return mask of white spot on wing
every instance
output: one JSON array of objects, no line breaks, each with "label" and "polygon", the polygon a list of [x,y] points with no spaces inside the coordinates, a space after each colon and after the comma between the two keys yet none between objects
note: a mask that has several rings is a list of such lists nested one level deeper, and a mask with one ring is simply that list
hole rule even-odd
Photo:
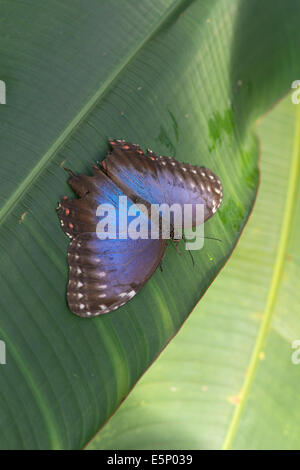
[{"label": "white spot on wing", "polygon": [[129,298],[132,298],[136,293],[136,291],[134,290],[132,290],[127,294]]}]

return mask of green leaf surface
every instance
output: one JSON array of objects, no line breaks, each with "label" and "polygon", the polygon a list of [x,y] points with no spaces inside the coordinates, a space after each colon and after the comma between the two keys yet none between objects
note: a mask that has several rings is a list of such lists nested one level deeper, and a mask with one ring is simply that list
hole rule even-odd
[{"label": "green leaf surface", "polygon": [[[139,378],[178,329],[225,262],[234,247],[251,209],[257,186],[257,143],[250,131],[254,118],[268,107],[285,92],[300,71],[300,61],[297,49],[300,33],[297,22],[300,7],[296,1],[265,1],[263,10],[259,2],[215,0],[211,1],[132,0],[126,1],[73,0],[42,2],[35,0],[20,2],[0,0],[1,10],[0,79],[5,81],[7,92],[6,105],[0,105],[0,145],[1,149],[0,192],[0,234],[1,260],[0,283],[0,339],[6,343],[7,364],[0,366],[0,448],[81,448],[110,416]],[[204,249],[194,254],[195,269],[183,248],[181,257],[170,247],[165,260],[163,274],[158,270],[139,295],[119,310],[109,315],[89,320],[77,318],[68,311],[65,299],[67,276],[67,239],[61,231],[55,211],[59,198],[65,194],[71,196],[62,167],[66,165],[76,172],[91,173],[89,164],[105,157],[108,137],[127,139],[162,154],[173,155],[179,160],[207,166],[220,177],[224,188],[224,201],[219,211],[206,225],[206,234],[222,239],[222,244],[207,239]]]},{"label": "green leaf surface", "polygon": [[196,449],[300,449],[299,380],[300,369],[299,358],[300,334],[299,309],[300,301],[299,286],[300,264],[300,105],[294,105],[289,95],[259,124],[257,131],[261,146],[261,180],[257,200],[249,222],[234,253],[224,269],[177,336],[139,383],[105,428],[90,442],[89,449],[167,449],[171,448]]}]

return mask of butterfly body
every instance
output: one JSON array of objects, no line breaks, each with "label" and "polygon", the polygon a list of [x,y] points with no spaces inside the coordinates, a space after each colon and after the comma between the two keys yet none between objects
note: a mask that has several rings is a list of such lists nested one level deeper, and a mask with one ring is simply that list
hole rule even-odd
[{"label": "butterfly body", "polygon": [[[63,231],[71,238],[68,254],[69,272],[69,280],[67,294],[69,308],[74,313],[83,317],[90,317],[110,312],[122,306],[132,298],[152,275],[160,263],[166,248],[166,240],[159,234],[157,238],[133,239],[127,237],[120,222],[123,210],[119,205],[120,197],[127,198],[129,207],[142,203],[147,209],[146,214],[142,216],[150,234],[153,227],[149,217],[150,210],[153,205],[165,204],[169,205],[204,204],[204,222],[216,212],[222,200],[222,187],[218,178],[209,169],[180,163],[173,158],[158,156],[149,150],[146,155],[139,146],[124,141],[110,140],[112,150],[98,166],[93,166],[93,176],[76,175],[68,169],[70,176],[68,182],[79,198],[77,199],[62,198],[58,208],[58,214]],[[100,204],[110,204],[114,208],[117,218],[116,229],[116,239],[99,239],[97,232],[98,217],[97,210]],[[191,227],[195,226],[194,213],[191,213],[189,223]],[[174,234],[171,228],[171,239]]]}]

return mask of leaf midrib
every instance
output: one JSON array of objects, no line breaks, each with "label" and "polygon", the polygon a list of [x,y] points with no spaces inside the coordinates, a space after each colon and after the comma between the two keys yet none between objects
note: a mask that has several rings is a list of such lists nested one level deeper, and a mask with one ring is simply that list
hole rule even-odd
[{"label": "leaf midrib", "polygon": [[274,265],[273,273],[267,298],[263,319],[255,345],[250,361],[240,395],[240,401],[235,410],[226,436],[224,441],[223,450],[229,449],[232,445],[248,396],[255,374],[259,361],[259,356],[265,339],[267,334],[282,275],[287,250],[287,246],[292,223],[297,190],[297,183],[299,179],[300,169],[300,108],[296,116],[295,133],[292,158],[288,183],[288,189],[282,222],[282,226],[278,243],[277,254]]},{"label": "leaf midrib", "polygon": [[[0,224],[2,224],[18,203],[55,156],[59,150],[80,124],[99,102],[112,85],[135,57],[151,39],[174,12],[183,0],[176,0],[166,11],[164,15],[156,23],[152,29],[130,54],[127,55],[112,74],[102,83],[98,89],[66,127],[47,151],[20,184],[13,194],[9,198],[0,210]],[[55,418],[48,408],[40,393],[34,378],[27,370],[24,366],[21,355],[16,345],[10,345],[14,359],[25,379],[35,398],[42,415],[49,430],[49,437],[51,440],[53,448],[59,448],[59,437],[57,430]],[[1,335],[5,340],[7,344],[10,344],[9,338],[2,331]]]},{"label": "leaf midrib", "polygon": [[100,85],[98,89],[66,127],[47,151],[20,184],[4,204],[0,210],[0,224],[2,224],[6,218],[13,210],[20,200],[33,184],[43,171],[56,155],[59,150],[82,122],[94,108],[116,80],[131,62],[143,48],[152,38],[173,13],[183,0],[175,0],[175,2],[168,8],[163,16],[157,22],[152,29],[135,49],[121,61],[119,65],[114,72],[110,74],[106,80]]}]

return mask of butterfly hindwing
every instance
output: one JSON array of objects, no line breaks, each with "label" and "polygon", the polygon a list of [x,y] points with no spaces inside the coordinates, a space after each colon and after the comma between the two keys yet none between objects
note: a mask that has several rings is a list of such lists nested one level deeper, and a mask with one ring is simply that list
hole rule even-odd
[{"label": "butterfly hindwing", "polygon": [[83,233],[74,238],[69,246],[68,259],[70,269],[67,296],[69,306],[72,312],[80,316],[89,317],[107,313],[120,307],[130,300],[141,288],[151,276],[161,261],[165,248],[166,240],[159,239],[155,240],[148,239],[126,240],[99,240],[95,233]]}]

